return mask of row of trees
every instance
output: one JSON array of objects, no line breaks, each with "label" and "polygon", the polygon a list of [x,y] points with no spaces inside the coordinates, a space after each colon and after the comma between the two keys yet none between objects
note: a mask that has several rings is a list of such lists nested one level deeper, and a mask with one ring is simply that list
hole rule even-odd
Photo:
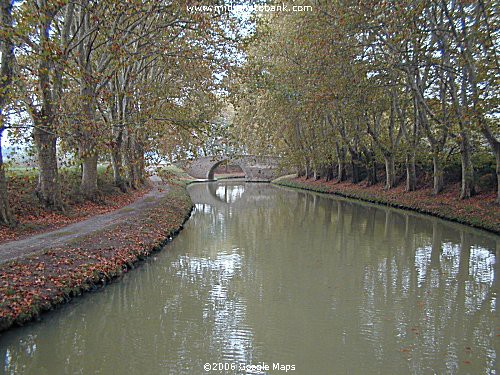
[{"label": "row of trees", "polygon": [[404,165],[406,170],[406,190],[416,190],[418,183],[416,162],[428,159],[432,162],[433,192],[439,194],[444,187],[444,170],[451,154],[459,154],[461,165],[461,198],[471,197],[475,192],[474,156],[484,149],[495,156],[498,187],[497,203],[500,199],[499,70],[498,52],[500,21],[493,1],[435,0],[391,0],[347,1],[316,1],[312,12],[271,13],[258,17],[257,32],[247,49],[248,61],[239,80],[235,97],[238,113],[238,134],[245,137],[252,152],[281,154],[305,174],[346,180],[348,170],[354,183],[366,177],[369,185],[377,182],[377,165],[385,164],[385,188],[392,189],[397,182],[396,164]]},{"label": "row of trees", "polygon": [[[21,129],[29,129],[36,150],[39,178],[36,193],[46,208],[64,210],[59,174],[58,157],[69,153],[82,168],[81,192],[87,199],[95,199],[97,194],[97,167],[100,160],[106,159],[112,162],[115,184],[123,190],[137,187],[145,181],[145,155],[155,156],[175,153],[187,145],[200,143],[211,118],[217,113],[219,100],[216,94],[221,84],[217,74],[221,74],[232,42],[227,35],[230,27],[227,14],[189,13],[185,1],[128,0],[31,0],[16,2],[0,0],[1,18],[0,134],[7,129],[14,135]],[[13,219],[8,207],[7,184],[0,148],[0,222],[12,225]]]}]

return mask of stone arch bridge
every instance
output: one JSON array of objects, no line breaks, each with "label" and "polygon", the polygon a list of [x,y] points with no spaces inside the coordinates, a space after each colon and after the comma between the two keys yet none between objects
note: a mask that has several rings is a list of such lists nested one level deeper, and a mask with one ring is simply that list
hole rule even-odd
[{"label": "stone arch bridge", "polygon": [[188,174],[196,178],[201,179],[214,180],[214,170],[223,162],[228,161],[232,164],[238,165],[244,171],[246,181],[270,181],[282,175],[279,165],[279,158],[267,156],[240,155],[231,157],[223,156],[214,156],[202,157],[192,160],[176,163],[179,167],[183,168]]}]

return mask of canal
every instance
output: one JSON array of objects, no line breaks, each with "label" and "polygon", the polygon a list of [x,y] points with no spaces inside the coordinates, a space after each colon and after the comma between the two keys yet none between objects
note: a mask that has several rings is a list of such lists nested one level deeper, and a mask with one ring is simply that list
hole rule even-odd
[{"label": "canal", "polygon": [[496,369],[500,330],[497,309],[499,236],[435,218],[358,202],[262,184],[228,181],[190,185],[189,190],[196,207],[184,229],[174,241],[119,281],[95,293],[88,294],[53,312],[43,315],[41,321],[0,334],[1,374],[195,374],[222,373],[212,368],[227,367],[226,373],[274,373],[313,374],[429,374],[437,373],[493,374]]}]

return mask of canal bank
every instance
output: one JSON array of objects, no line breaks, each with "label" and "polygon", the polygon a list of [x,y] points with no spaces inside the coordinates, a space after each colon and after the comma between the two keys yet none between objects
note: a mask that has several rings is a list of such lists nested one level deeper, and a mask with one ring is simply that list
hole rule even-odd
[{"label": "canal bank", "polygon": [[7,374],[167,374],[191,375],[203,373],[207,365],[227,363],[245,369],[261,364],[280,364],[294,366],[297,374],[351,373],[356,374],[392,374],[427,373],[480,374],[492,373],[496,367],[498,330],[497,317],[498,264],[495,252],[499,247],[500,237],[483,231],[429,216],[358,201],[274,186],[227,180],[215,182],[190,184],[187,188],[195,207],[183,230],[166,249],[149,257],[136,269],[96,293],[88,293],[44,316],[42,321],[3,332],[0,341],[1,372]]},{"label": "canal bank", "polygon": [[445,192],[437,196],[433,196],[430,191],[424,189],[411,192],[407,192],[401,187],[388,191],[384,190],[381,185],[369,187],[359,184],[353,184],[348,182],[338,183],[334,181],[315,180],[286,176],[272,181],[276,185],[335,195],[412,211],[434,216],[455,222],[468,225],[479,229],[483,229],[496,234],[500,234],[500,210],[494,202],[494,196],[484,195],[467,200],[459,200],[455,197],[453,192]]},{"label": "canal bank", "polygon": [[[82,233],[60,230],[45,248],[43,246],[31,254],[21,255],[16,259],[0,264],[0,332],[14,325],[20,325],[36,318],[43,312],[54,308],[85,292],[98,289],[126,272],[154,252],[159,250],[179,232],[190,215],[193,206],[184,184],[159,184],[154,188],[154,192],[143,199],[142,204],[128,206],[122,209],[120,213],[104,224],[98,221],[99,217],[88,219],[96,221],[93,230]],[[68,241],[54,247],[57,237],[69,237]],[[35,246],[38,238],[32,238]]]}]

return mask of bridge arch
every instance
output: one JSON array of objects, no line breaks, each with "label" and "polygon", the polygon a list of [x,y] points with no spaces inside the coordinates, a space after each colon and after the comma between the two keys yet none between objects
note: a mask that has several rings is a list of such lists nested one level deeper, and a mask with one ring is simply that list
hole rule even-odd
[{"label": "bridge arch", "polygon": [[184,169],[193,177],[200,179],[213,180],[214,178],[214,171],[220,164],[226,161],[239,166],[245,174],[245,179],[248,181],[270,181],[280,176],[279,159],[272,157],[261,157],[250,155],[243,155],[230,157],[222,156],[215,156],[201,157],[188,162],[185,164]]},{"label": "bridge arch", "polygon": [[212,180],[214,179],[215,170],[223,163],[226,162],[232,163],[239,166],[245,175],[246,179],[250,178],[251,175],[249,173],[246,169],[244,165],[239,165],[241,164],[236,161],[234,161],[229,158],[223,158],[222,160],[218,161],[214,164],[211,167],[208,173],[207,178],[207,179]]}]

